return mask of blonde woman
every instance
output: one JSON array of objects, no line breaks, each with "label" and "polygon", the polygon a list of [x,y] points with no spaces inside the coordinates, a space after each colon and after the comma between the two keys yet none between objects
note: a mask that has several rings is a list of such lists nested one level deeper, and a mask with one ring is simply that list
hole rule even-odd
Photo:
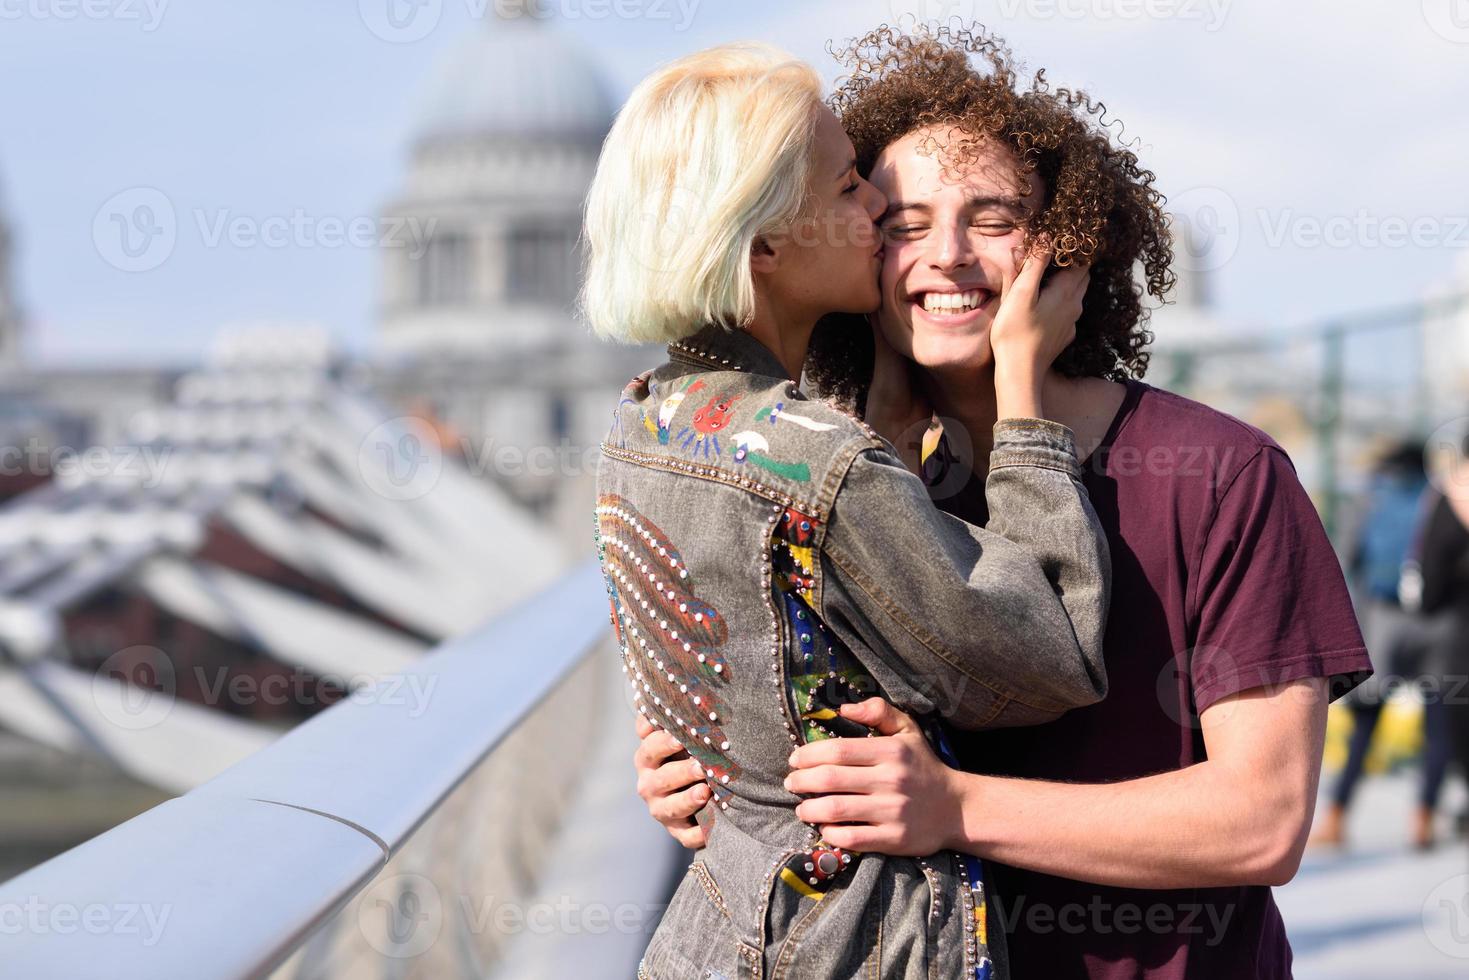
[{"label": "blonde woman", "polygon": [[[917,716],[969,729],[1036,723],[1101,698],[1106,691],[1100,651],[1109,588],[1106,547],[1081,482],[1071,431],[1044,418],[1040,383],[1073,334],[1086,274],[1063,271],[1041,292],[1045,255],[1030,257],[1005,291],[993,330],[999,415],[987,489],[992,518],[986,531],[936,511],[921,481],[874,428],[804,394],[798,383],[815,322],[829,312],[869,313],[877,308],[882,246],[873,224],[888,205],[857,173],[853,150],[810,67],[766,45],[731,45],[699,53],[658,70],[635,89],[606,142],[587,205],[588,262],[582,308],[597,334],[614,340],[668,342],[668,361],[632,380],[615,408],[599,475],[595,525],[616,633],[638,712],[681,742],[706,779],[716,823],[654,934],[639,974],[657,980],[715,977],[988,977],[981,869],[950,852],[914,859],[842,852],[794,814],[800,799],[783,789],[790,752],[801,743],[853,732],[836,708],[877,693]],[[886,350],[874,378],[868,419],[893,436],[927,411],[909,392],[896,356]],[[956,312],[995,298],[956,293],[933,301]]]}]

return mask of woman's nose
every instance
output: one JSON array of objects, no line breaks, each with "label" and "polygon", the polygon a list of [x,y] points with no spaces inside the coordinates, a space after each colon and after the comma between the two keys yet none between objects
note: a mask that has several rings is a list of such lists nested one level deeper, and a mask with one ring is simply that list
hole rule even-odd
[{"label": "woman's nose", "polygon": [[888,200],[885,194],[874,185],[864,179],[863,182],[866,195],[866,205],[869,216],[875,222],[886,212],[888,205]]}]

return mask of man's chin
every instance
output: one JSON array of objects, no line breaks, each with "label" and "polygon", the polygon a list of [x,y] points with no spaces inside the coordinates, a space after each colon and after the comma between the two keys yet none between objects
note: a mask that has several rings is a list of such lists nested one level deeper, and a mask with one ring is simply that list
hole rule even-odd
[{"label": "man's chin", "polygon": [[993,355],[986,334],[977,338],[947,338],[937,341],[915,338],[912,359],[923,369],[937,373],[969,373],[986,371],[993,366]]}]

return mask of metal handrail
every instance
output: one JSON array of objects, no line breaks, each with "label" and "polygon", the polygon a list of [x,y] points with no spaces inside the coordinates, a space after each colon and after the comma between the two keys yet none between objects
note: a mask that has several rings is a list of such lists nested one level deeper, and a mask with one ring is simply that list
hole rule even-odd
[{"label": "metal handrail", "polygon": [[580,565],[546,591],[471,633],[447,643],[410,668],[322,712],[205,784],[164,803],[0,885],[0,975],[29,978],[105,976],[119,980],[168,977],[232,980],[266,976],[371,880],[429,815],[537,704],[572,672],[606,635],[605,591],[595,561]]}]

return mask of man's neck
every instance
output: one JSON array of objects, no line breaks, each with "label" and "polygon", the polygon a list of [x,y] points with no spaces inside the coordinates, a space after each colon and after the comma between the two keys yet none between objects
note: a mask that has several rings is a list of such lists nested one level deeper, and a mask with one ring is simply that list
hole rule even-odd
[{"label": "man's neck", "polygon": [[[1047,374],[1042,395],[1048,417],[1071,428],[1075,435],[1079,459],[1086,460],[1100,445],[1126,396],[1125,386],[1098,378],[1068,378],[1053,370]],[[993,427],[997,420],[993,366],[974,372],[923,372],[929,397],[939,418],[955,420],[967,429],[974,451],[974,467],[977,475],[983,476],[993,444]]]}]

